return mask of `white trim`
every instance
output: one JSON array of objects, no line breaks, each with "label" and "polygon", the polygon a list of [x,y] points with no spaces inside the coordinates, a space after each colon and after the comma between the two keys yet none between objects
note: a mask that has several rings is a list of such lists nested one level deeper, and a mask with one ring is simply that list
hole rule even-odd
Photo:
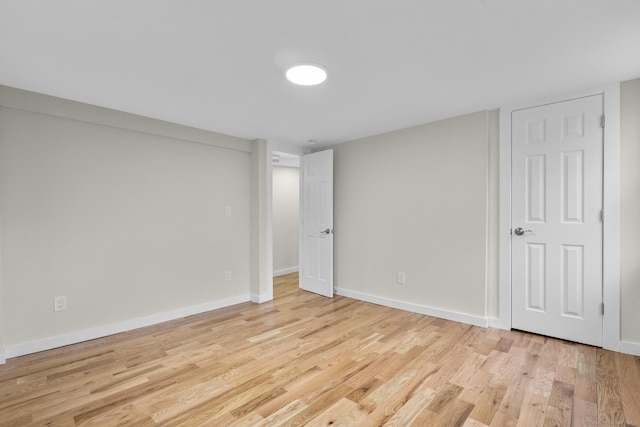
[{"label": "white trim", "polygon": [[249,301],[249,294],[244,294],[238,296],[212,301],[205,303],[173,310],[166,312],[101,326],[77,331],[18,344],[6,346],[6,357],[11,358],[77,343],[128,331],[152,325],[234,305]]},{"label": "white trim", "polygon": [[487,318],[488,326],[488,327],[493,328],[501,328],[500,320],[499,318],[489,317]]},{"label": "white trim", "polygon": [[293,266],[295,267],[291,267],[274,271],[273,273],[273,277],[281,276],[284,275],[294,273],[299,271],[299,266]]},{"label": "white trim", "polygon": [[607,87],[604,91],[604,112],[606,119],[604,131],[604,185],[603,208],[605,212],[605,220],[603,224],[603,301],[605,305],[605,314],[603,318],[603,348],[614,351],[620,351],[621,345],[621,288],[620,265],[620,219],[621,213],[620,200],[620,83]]},{"label": "white trim", "polygon": [[369,294],[341,288],[335,288],[335,293],[339,295],[388,307],[402,310],[431,316],[444,319],[472,325],[487,328],[489,323],[487,318],[426,306],[377,296]]},{"label": "white trim", "polygon": [[611,85],[592,90],[531,102],[521,105],[500,108],[500,174],[499,287],[500,292],[499,323],[502,329],[511,329],[511,241],[510,237],[511,219],[511,115],[513,111],[583,97],[602,94],[604,101],[604,113],[606,117],[604,153],[604,207],[606,218],[603,229],[603,298],[606,308],[603,320],[603,348],[615,351],[620,351],[620,228],[620,179],[619,175],[620,155],[620,84],[616,83]]},{"label": "white trim", "polygon": [[623,353],[629,354],[637,356],[640,356],[640,343],[625,341],[620,341],[619,346],[619,351]]},{"label": "white trim", "polygon": [[271,291],[272,292],[267,292],[259,295],[255,294],[251,294],[250,301],[256,303],[260,304],[274,300],[273,299],[273,292]]},{"label": "white trim", "polygon": [[6,363],[5,349],[4,348],[0,348],[0,365],[2,365]]}]

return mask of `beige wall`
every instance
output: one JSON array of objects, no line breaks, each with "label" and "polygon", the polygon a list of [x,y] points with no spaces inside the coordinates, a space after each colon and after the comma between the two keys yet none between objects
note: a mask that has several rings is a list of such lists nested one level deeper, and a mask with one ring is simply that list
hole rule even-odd
[{"label": "beige wall", "polygon": [[487,213],[487,268],[486,272],[487,280],[487,296],[486,317],[497,320],[499,313],[499,195],[499,171],[500,167],[499,160],[499,110],[488,111],[488,157],[487,196],[488,200]]},{"label": "beige wall", "polygon": [[[488,249],[489,162],[492,122],[497,120],[496,113],[480,112],[333,146],[335,153],[335,241],[335,286],[341,289],[474,316],[487,317],[488,254],[496,252]],[[396,284],[398,271],[406,272],[406,285]],[[492,295],[496,295],[497,283],[493,283]]]},{"label": "beige wall", "polygon": [[638,307],[640,300],[640,78],[621,83],[621,216],[621,297],[622,301],[621,314],[622,321],[621,334],[623,340],[640,344],[640,311]]},{"label": "beige wall", "polygon": [[[0,88],[0,310],[0,347],[205,302],[249,293],[251,210],[258,199],[250,195],[251,142],[29,93]],[[481,112],[334,146],[335,152],[335,285],[344,289],[481,317],[496,317],[498,308],[497,265],[497,113]],[[640,344],[640,314],[636,306],[640,294],[640,78],[621,84],[622,340]],[[66,295],[69,299],[69,310],[53,314],[53,296]],[[395,283],[398,270],[407,273],[406,285]],[[224,270],[233,270],[233,282],[224,282]],[[223,217],[226,204],[233,207],[233,217]]]},{"label": "beige wall", "polygon": [[[490,318],[498,316],[497,250],[498,204],[498,118],[496,112],[485,112],[451,119],[354,141],[335,146],[335,265],[335,278],[337,287],[367,294]],[[621,340],[640,344],[640,311],[636,308],[640,297],[640,160],[640,78],[621,83],[621,273],[622,279]],[[407,272],[407,286],[396,284],[396,271]]]},{"label": "beige wall", "polygon": [[[7,347],[45,338],[236,297],[248,299],[250,275],[250,142],[44,96],[3,88],[0,97],[0,190],[2,288],[3,344]],[[68,298],[68,311],[53,313],[53,297],[63,295]],[[224,281],[227,269],[233,272],[232,281]],[[225,216],[226,205],[232,206],[232,216]]]},{"label": "beige wall", "polygon": [[274,166],[272,171],[273,175],[273,203],[272,207],[273,247],[273,266],[274,274],[281,270],[298,269],[299,227],[299,168]]}]

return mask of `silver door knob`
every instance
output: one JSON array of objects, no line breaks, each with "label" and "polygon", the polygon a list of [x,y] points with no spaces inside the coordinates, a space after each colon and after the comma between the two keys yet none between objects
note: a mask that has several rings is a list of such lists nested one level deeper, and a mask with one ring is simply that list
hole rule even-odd
[{"label": "silver door knob", "polygon": [[519,227],[515,229],[514,232],[516,235],[521,236],[525,234],[525,233],[532,232],[532,230],[524,230],[523,228]]},{"label": "silver door knob", "polygon": [[332,233],[332,230],[328,228],[325,230],[321,231],[321,234],[327,234],[327,235]]}]

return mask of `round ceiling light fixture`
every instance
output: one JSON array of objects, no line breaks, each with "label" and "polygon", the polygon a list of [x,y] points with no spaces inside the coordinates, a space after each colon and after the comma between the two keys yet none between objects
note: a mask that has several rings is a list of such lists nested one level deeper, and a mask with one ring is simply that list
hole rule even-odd
[{"label": "round ceiling light fixture", "polygon": [[286,76],[288,80],[295,84],[307,86],[317,85],[325,81],[327,77],[327,73],[325,68],[319,65],[310,63],[306,63],[304,64],[298,64],[289,68],[286,72]]}]

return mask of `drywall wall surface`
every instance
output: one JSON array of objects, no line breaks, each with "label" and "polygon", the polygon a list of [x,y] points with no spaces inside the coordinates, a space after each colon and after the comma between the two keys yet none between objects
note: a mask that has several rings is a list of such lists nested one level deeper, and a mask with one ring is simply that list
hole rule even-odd
[{"label": "drywall wall surface", "polygon": [[499,110],[493,110],[488,113],[489,147],[488,178],[487,237],[487,316],[491,318],[497,319],[499,315],[499,221],[499,171],[500,167],[499,160]]},{"label": "drywall wall surface", "polygon": [[[0,364],[4,364],[6,360],[4,344],[4,331],[6,322],[4,316],[4,298],[3,285],[2,262],[2,257],[1,253],[2,247],[1,243],[2,241],[2,231],[1,226],[2,222],[0,217]],[[2,201],[0,198],[0,216],[2,211]]]},{"label": "drywall wall surface", "polygon": [[[243,143],[239,150],[232,149],[235,139],[211,133],[201,136],[221,142],[221,146],[158,135],[171,124],[163,123],[157,132],[144,132],[70,118],[69,114],[51,115],[0,106],[0,198],[4,341],[5,347],[153,315],[205,303],[249,296],[250,264],[250,154]],[[55,296],[66,296],[67,311],[53,312]],[[37,104],[38,95],[29,93],[30,104]],[[70,101],[61,100],[57,108],[64,110]],[[99,109],[91,107],[92,116],[99,115]],[[233,273],[230,281],[225,280],[227,270]],[[54,102],[51,97],[43,97],[47,103]],[[145,118],[144,126],[154,126]],[[82,104],[73,103],[81,112]]]},{"label": "drywall wall surface", "polygon": [[269,220],[271,213],[272,159],[267,140],[257,139],[252,141],[251,166],[251,178],[250,191],[252,204],[250,217],[252,231],[251,236],[251,302],[262,303],[273,299],[273,267],[272,228]]},{"label": "drywall wall surface", "polygon": [[105,126],[151,134],[163,137],[167,137],[225,148],[248,152],[252,152],[252,142],[239,138],[199,129],[110,109],[19,89],[0,85],[0,105],[13,109],[36,112],[90,123],[101,124]]},{"label": "drywall wall surface", "polygon": [[[489,112],[481,112],[336,145],[334,173],[335,286],[340,289],[476,316],[486,317],[488,198]],[[397,272],[405,272],[406,284],[397,284]]]},{"label": "drywall wall surface", "polygon": [[620,88],[621,116],[620,120],[621,138],[621,189],[621,326],[621,340],[626,341],[640,343],[640,311],[637,306],[640,301],[640,132],[640,78],[630,81],[622,82]]},{"label": "drywall wall surface", "polygon": [[275,274],[281,271],[290,271],[298,269],[299,230],[299,168],[274,166],[272,171],[273,199],[272,211],[273,215],[273,269]]}]

